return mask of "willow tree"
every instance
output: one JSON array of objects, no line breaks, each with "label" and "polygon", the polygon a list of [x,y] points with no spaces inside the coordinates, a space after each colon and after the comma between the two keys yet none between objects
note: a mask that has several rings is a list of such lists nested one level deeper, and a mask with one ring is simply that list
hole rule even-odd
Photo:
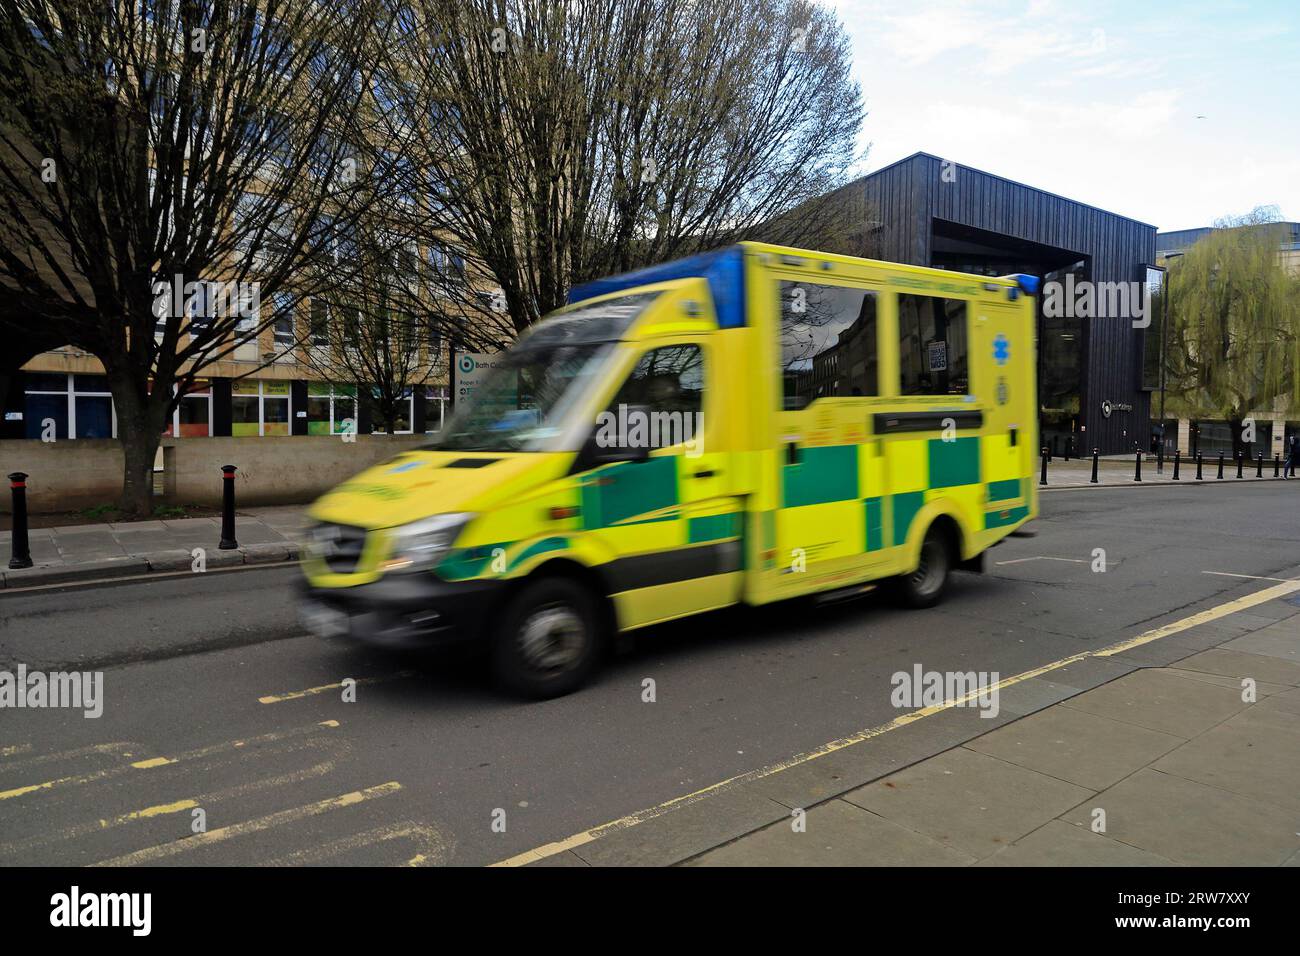
[{"label": "willow tree", "polygon": [[1168,284],[1169,310],[1168,387],[1180,406],[1232,422],[1234,454],[1241,450],[1245,420],[1254,412],[1272,409],[1278,400],[1300,407],[1300,277],[1289,272],[1279,252],[1289,237],[1274,208],[1259,208],[1246,215],[1215,222],[1215,228],[1170,264]]},{"label": "willow tree", "polygon": [[859,89],[850,77],[849,41],[835,14],[805,0],[752,0],[740,16],[730,0],[409,0],[411,15],[401,42],[388,46],[381,70],[392,77],[398,104],[388,115],[396,131],[408,136],[427,187],[417,196],[430,232],[457,243],[499,285],[501,302],[518,331],[563,302],[571,284],[755,236],[813,242],[836,230],[843,205],[815,201],[846,182],[864,113]]},{"label": "willow tree", "polygon": [[336,248],[338,237],[384,191],[364,162],[346,164],[347,143],[371,156],[401,147],[385,140],[369,90],[375,48],[396,25],[376,0],[108,0],[11,0],[0,15],[0,286],[32,303],[31,312],[62,339],[100,358],[112,392],[125,462],[121,508],[139,514],[151,504],[152,466],[162,432],[178,399],[211,365],[257,337],[279,317],[261,306],[285,288],[303,295],[304,264]]}]

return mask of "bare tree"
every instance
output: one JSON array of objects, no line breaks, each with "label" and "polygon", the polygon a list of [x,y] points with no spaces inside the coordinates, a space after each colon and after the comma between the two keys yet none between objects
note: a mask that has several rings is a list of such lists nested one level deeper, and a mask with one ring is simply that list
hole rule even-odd
[{"label": "bare tree", "polygon": [[387,117],[409,137],[415,163],[428,177],[418,198],[430,232],[456,241],[499,284],[501,298],[517,332],[563,302],[571,284],[763,233],[765,238],[799,241],[831,231],[841,207],[814,200],[844,183],[863,115],[860,93],[849,77],[848,41],[836,17],[806,0],[755,0],[740,18],[728,0],[563,0],[545,5],[524,0],[413,0],[409,31],[385,52],[382,71],[395,78],[402,106]]},{"label": "bare tree", "polygon": [[[304,264],[333,248],[386,187],[367,171],[367,157],[402,149],[388,139],[370,90],[375,52],[400,25],[376,0],[291,3],[269,0],[13,0],[0,16],[0,182],[0,283],[18,293],[67,341],[96,354],[104,366],[115,403],[125,460],[122,508],[139,513],[150,507],[153,459],[174,404],[206,368],[257,336],[276,316],[258,306],[283,287],[307,295]],[[346,279],[346,263],[330,273],[332,283]]]}]

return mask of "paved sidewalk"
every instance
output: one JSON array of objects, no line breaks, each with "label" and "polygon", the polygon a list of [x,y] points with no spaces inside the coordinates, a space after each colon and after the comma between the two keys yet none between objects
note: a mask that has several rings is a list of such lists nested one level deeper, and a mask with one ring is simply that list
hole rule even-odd
[{"label": "paved sidewalk", "polygon": [[[971,709],[949,708],[913,721],[915,714],[776,769],[771,768],[540,851],[538,865],[856,866],[1227,865],[1300,866],[1300,590],[1268,584],[1288,593],[1110,655],[1095,654],[1002,688],[1000,715],[987,720]],[[1245,679],[1254,681],[1255,702],[1242,700]],[[793,815],[802,808],[806,829],[797,833]]]},{"label": "paved sidewalk", "polygon": [[[1066,460],[1055,456],[1048,464],[1048,489],[1090,487],[1140,487],[1146,485],[1174,484],[1174,463],[1172,459],[1166,459],[1162,472],[1157,470],[1157,462],[1154,456],[1144,456],[1141,472],[1142,483],[1135,482],[1135,455],[1101,458],[1098,464],[1098,485],[1091,484],[1092,458]],[[1217,479],[1217,457],[1203,461],[1202,480],[1196,481],[1196,459],[1184,459],[1180,462],[1178,484],[1203,485],[1272,481],[1284,479],[1274,477],[1274,461],[1265,459],[1262,470],[1262,477],[1256,478],[1258,468],[1256,462],[1243,463],[1242,479],[1236,479],[1236,462],[1225,460],[1223,478]],[[1037,465],[1041,470],[1041,458]]]},{"label": "paved sidewalk", "polygon": [[221,519],[217,517],[171,519],[30,529],[29,538],[34,567],[20,570],[7,569],[11,546],[11,532],[0,532],[0,589],[25,587],[154,573],[190,570],[195,560],[194,549],[202,548],[207,569],[244,564],[260,564],[297,560],[306,507],[268,507],[239,510],[236,517],[237,550],[219,550]]}]

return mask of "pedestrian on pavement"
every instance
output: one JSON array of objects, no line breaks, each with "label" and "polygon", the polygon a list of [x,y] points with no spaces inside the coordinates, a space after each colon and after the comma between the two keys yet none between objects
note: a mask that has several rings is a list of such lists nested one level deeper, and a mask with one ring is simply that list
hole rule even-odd
[{"label": "pedestrian on pavement", "polygon": [[1286,462],[1283,471],[1284,480],[1295,476],[1295,470],[1298,456],[1300,456],[1300,434],[1293,432],[1288,438],[1286,444]]}]

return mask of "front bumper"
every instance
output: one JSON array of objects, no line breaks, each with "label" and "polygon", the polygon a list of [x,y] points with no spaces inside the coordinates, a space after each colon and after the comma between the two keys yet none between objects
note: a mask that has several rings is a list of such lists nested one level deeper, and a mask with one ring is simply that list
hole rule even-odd
[{"label": "front bumper", "polygon": [[299,619],[314,634],[392,648],[437,646],[481,636],[492,608],[498,605],[506,584],[500,581],[445,582],[431,573],[392,574],[371,583],[341,588],[317,588],[304,579],[299,581],[298,592]]}]

